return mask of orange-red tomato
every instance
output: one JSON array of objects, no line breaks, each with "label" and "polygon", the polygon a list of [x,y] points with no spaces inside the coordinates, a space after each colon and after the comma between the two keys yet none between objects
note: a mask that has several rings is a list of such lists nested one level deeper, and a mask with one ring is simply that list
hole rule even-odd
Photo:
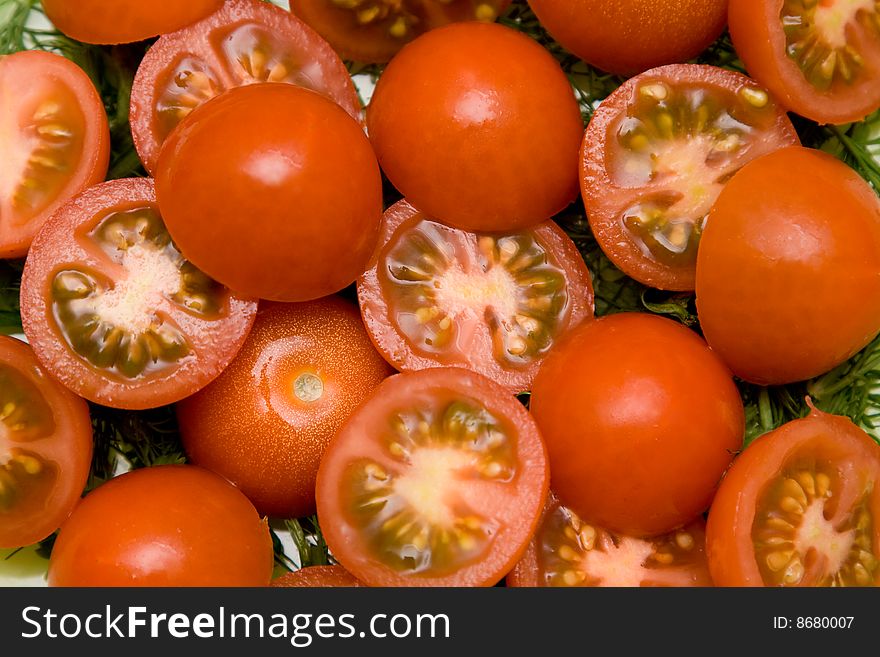
[{"label": "orange-red tomato", "polygon": [[269,586],[279,588],[285,588],[308,587],[312,588],[339,587],[360,587],[364,585],[342,567],[337,565],[329,566],[312,566],[293,571],[272,580]]}]

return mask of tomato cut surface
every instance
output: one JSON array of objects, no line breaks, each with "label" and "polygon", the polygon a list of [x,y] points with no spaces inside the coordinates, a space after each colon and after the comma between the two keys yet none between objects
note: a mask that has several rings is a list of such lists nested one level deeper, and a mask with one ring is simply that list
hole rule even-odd
[{"label": "tomato cut surface", "polygon": [[498,234],[472,233],[444,226],[402,201],[385,212],[380,237],[381,246],[370,268],[359,281],[358,292],[365,322],[375,343],[390,363],[403,371],[447,365],[461,366],[482,373],[516,394],[528,389],[542,359],[561,335],[593,314],[593,293],[588,270],[575,246],[563,231],[550,221],[520,233]]},{"label": "tomato cut surface", "polygon": [[4,146],[4,156],[0,171],[0,258],[11,258],[25,255],[38,228],[54,210],[81,190],[104,179],[108,166],[110,138],[107,119],[101,99],[86,73],[66,58],[49,52],[24,51],[0,57],[0,137]]},{"label": "tomato cut surface", "polygon": [[848,419],[813,410],[807,418],[795,420],[756,440],[736,459],[722,481],[710,511],[707,529],[707,547],[711,573],[718,586],[880,586],[880,446]]},{"label": "tomato cut surface", "polygon": [[618,535],[583,521],[572,511],[559,503],[551,493],[540,525],[524,556],[506,578],[507,585],[513,587],[663,587],[712,586],[707,564],[705,546],[705,523],[700,519],[661,537],[649,540]]},{"label": "tomato cut surface", "polygon": [[497,583],[523,553],[539,519],[547,494],[548,472],[544,445],[533,420],[516,398],[486,378],[459,368],[439,368],[395,375],[381,384],[366,402],[359,407],[333,439],[320,465],[316,492],[319,517],[329,548],[342,565],[357,578],[371,586],[485,586]]},{"label": "tomato cut surface", "polygon": [[[305,23],[285,10],[260,0],[227,0],[220,10],[199,22],[161,38],[150,49],[140,65],[133,85],[130,117],[134,142],[140,157],[149,172],[155,171],[161,145],[176,125],[196,107],[227,89],[257,82],[277,82],[294,84],[314,90],[332,99],[357,120],[361,120],[361,103],[345,66],[330,46]],[[260,122],[256,114],[251,119],[257,126]]]},{"label": "tomato cut surface", "polygon": [[364,585],[342,567],[337,565],[329,566],[313,566],[297,570],[286,574],[272,580],[270,586],[280,588],[308,587],[313,588],[318,587],[322,588],[329,587],[359,587]]},{"label": "tomato cut surface", "polygon": [[741,74],[710,66],[698,65],[672,65],[650,70],[626,82],[598,107],[587,129],[582,146],[581,177],[582,193],[591,227],[603,250],[622,271],[647,285],[670,290],[694,290],[697,250],[709,211],[729,178],[747,162],[782,147],[799,144],[796,132],[784,112],[763,88]]},{"label": "tomato cut surface", "polygon": [[25,265],[22,281],[22,323],[39,361],[53,376],[76,393],[98,403],[121,408],[147,408],[172,403],[198,390],[219,374],[237,352],[250,329],[258,306],[255,301],[238,297],[199,271],[180,254],[165,228],[156,204],[153,182],[148,179],[128,179],[96,185],[68,202],[40,230]]},{"label": "tomato cut surface", "polygon": [[784,106],[816,122],[838,124],[861,120],[880,107],[880,9],[873,0],[731,0],[729,16],[731,36],[736,49],[751,75],[769,88]]},{"label": "tomato cut surface", "polygon": [[0,548],[14,548],[29,545],[45,538],[57,529],[79,500],[88,476],[93,452],[92,429],[87,404],[50,377],[38,362],[29,346],[13,338],[0,337]]}]

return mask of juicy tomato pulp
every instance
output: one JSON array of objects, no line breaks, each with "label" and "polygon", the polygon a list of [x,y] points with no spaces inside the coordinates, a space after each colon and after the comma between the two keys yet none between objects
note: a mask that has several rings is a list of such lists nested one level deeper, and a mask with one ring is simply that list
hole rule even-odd
[{"label": "juicy tomato pulp", "polygon": [[171,240],[157,208],[152,180],[128,179],[96,185],[68,202],[40,230],[27,260],[22,277],[21,306],[23,328],[40,362],[56,378],[84,398],[113,407],[140,409],[172,403],[198,390],[219,374],[236,354],[250,329],[258,304],[241,298],[214,282],[185,259]]},{"label": "juicy tomato pulp", "polygon": [[[161,145],[177,124],[198,106],[227,89],[257,82],[276,82],[289,83],[315,90],[333,100],[357,120],[361,121],[361,103],[346,67],[329,45],[307,25],[287,11],[260,0],[227,0],[221,9],[198,23],[162,37],[149,50],[138,68],[131,94],[131,125],[134,142],[140,157],[149,172],[155,171]],[[263,120],[255,113],[242,127],[247,130],[259,128]]]},{"label": "juicy tomato pulp", "polygon": [[320,458],[330,440],[352,411],[392,371],[372,345],[355,306],[335,296],[300,304],[261,303],[254,326],[239,354],[224,372],[203,390],[177,404],[177,414],[184,446],[191,462],[215,471],[236,484],[263,514],[286,518],[307,516],[315,512],[315,484]]},{"label": "juicy tomato pulp", "polygon": [[0,337],[0,548],[14,548],[32,544],[45,538],[58,528],[79,500],[88,477],[93,449],[91,424],[87,404],[50,377],[37,362],[30,347],[12,338]]},{"label": "juicy tomato pulp", "polygon": [[102,102],[90,79],[79,67],[60,55],[38,51],[24,51],[0,58],[0,139],[4,146],[3,162],[0,166],[0,258],[24,257],[38,228],[53,211],[79,191],[104,179],[108,164],[110,139],[107,119]]},{"label": "juicy tomato pulp", "polygon": [[616,265],[633,278],[650,286],[672,290],[694,290],[697,253],[706,218],[720,191],[733,174],[746,163],[776,149],[800,143],[793,125],[767,92],[746,77],[730,71],[704,65],[672,65],[648,71],[626,82],[597,108],[583,140],[581,169],[583,197],[592,230],[603,250]]},{"label": "juicy tomato pulp", "polygon": [[291,0],[291,11],[310,25],[329,42],[343,58],[370,63],[386,62],[407,43],[424,32],[454,22],[476,20],[493,22],[507,7],[512,0]]},{"label": "juicy tomato pulp", "polygon": [[785,107],[820,123],[844,123],[861,120],[880,106],[880,9],[874,0],[737,0],[730,3],[730,31],[735,48],[752,76],[768,87]]},{"label": "juicy tomato pulp", "polygon": [[596,587],[711,586],[705,548],[705,524],[701,519],[658,538],[648,540],[618,535],[583,521],[572,511],[559,503],[551,493],[540,525],[524,556],[506,578],[507,585],[513,587]]},{"label": "juicy tomato pulp", "polygon": [[381,246],[371,266],[358,283],[358,291],[364,320],[376,345],[392,365],[404,371],[455,364],[484,374],[515,394],[527,390],[543,358],[562,334],[593,314],[593,293],[589,272],[574,244],[554,223],[546,222],[530,230],[509,234],[476,234],[448,227],[429,219],[403,200],[385,212],[380,240]]},{"label": "juicy tomato pulp", "polygon": [[337,565],[328,566],[314,566],[303,568],[286,574],[272,580],[269,586],[281,588],[306,587],[359,587],[364,585],[342,567]]},{"label": "juicy tomato pulp", "polygon": [[710,511],[707,529],[707,546],[711,575],[718,586],[880,586],[880,446],[848,419],[813,410],[807,418],[791,422],[755,441],[736,459],[722,481]]},{"label": "juicy tomato pulp", "polygon": [[517,399],[485,377],[457,368],[441,368],[397,375],[383,382],[334,437],[320,464],[316,493],[319,519],[331,552],[350,573],[370,586],[488,586],[496,584],[521,556],[538,522],[547,494],[549,476],[544,446],[534,421]]}]

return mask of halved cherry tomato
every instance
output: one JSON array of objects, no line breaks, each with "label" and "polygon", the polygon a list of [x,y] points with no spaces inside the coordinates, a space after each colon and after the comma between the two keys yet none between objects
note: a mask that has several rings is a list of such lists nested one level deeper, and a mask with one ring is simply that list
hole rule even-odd
[{"label": "halved cherry tomato", "polygon": [[67,203],[49,219],[37,235],[24,268],[21,290],[22,325],[40,363],[57,379],[79,395],[98,403],[119,408],[140,409],[169,404],[195,392],[216,377],[234,357],[250,330],[257,308],[256,302],[239,297],[206,276],[181,255],[166,230],[156,204],[152,179],[127,179],[93,186]]},{"label": "halved cherry tomato", "polygon": [[0,548],[14,548],[29,545],[45,538],[58,528],[79,500],[87,480],[93,451],[92,430],[87,404],[50,377],[37,361],[30,347],[14,338],[0,337]]},{"label": "halved cherry tomato", "polygon": [[360,587],[364,585],[342,567],[337,565],[328,566],[313,566],[297,570],[286,574],[272,580],[269,586],[279,588],[304,587]]},{"label": "halved cherry tomato", "polygon": [[501,25],[470,22],[440,27],[415,39],[391,61],[378,81],[367,115],[370,138],[381,165],[391,182],[415,207],[443,223],[467,230],[492,231],[513,231],[539,224],[567,206],[576,197],[578,148],[583,135],[582,118],[570,84],[556,60],[532,38]]},{"label": "halved cherry tomato", "polygon": [[326,39],[342,57],[363,62],[386,62],[407,43],[426,31],[454,22],[476,20],[493,22],[507,7],[512,0],[290,0],[291,11],[310,25]]},{"label": "halved cherry tomato", "polygon": [[527,0],[545,29],[567,49],[590,64],[609,72],[627,75],[632,75],[660,65],[686,61],[698,55],[720,35],[726,25],[728,0]]},{"label": "halved cherry tomato", "polygon": [[707,529],[707,548],[711,575],[718,586],[880,586],[880,446],[847,418],[825,414],[814,408],[806,419],[795,420],[756,440],[736,459],[722,481],[710,511]]},{"label": "halved cherry tomato", "polygon": [[880,9],[873,0],[731,0],[729,18],[731,36],[735,47],[751,75],[768,87],[785,107],[817,122],[838,124],[860,120],[880,107]]},{"label": "halved cherry tomato", "polygon": [[507,587],[697,587],[712,586],[707,564],[705,546],[705,523],[700,519],[661,537],[648,540],[618,535],[583,521],[572,511],[559,503],[551,493],[537,532],[525,554],[506,578]]},{"label": "halved cherry tomato", "polygon": [[[330,46],[305,23],[285,10],[260,0],[227,0],[219,10],[198,23],[162,37],[151,47],[139,66],[131,94],[131,127],[137,152],[148,171],[155,171],[161,145],[176,125],[196,107],[227,89],[257,82],[284,82],[312,89],[330,98],[360,122],[362,114],[360,99],[344,64]],[[242,130],[249,130],[263,126],[265,121],[256,111],[242,124]]]},{"label": "halved cherry tomato", "polygon": [[593,314],[593,293],[589,271],[571,239],[552,222],[545,222],[532,229],[510,234],[480,234],[449,228],[420,213],[403,200],[386,211],[381,229],[380,246],[371,266],[359,281],[358,292],[364,320],[373,340],[388,361],[402,371],[456,364],[485,375],[514,393],[528,390],[541,361],[556,341],[570,329]]},{"label": "halved cherry tomato", "polygon": [[486,378],[459,368],[439,368],[395,375],[383,382],[337,433],[321,461],[316,490],[319,519],[328,545],[339,562],[358,579],[372,586],[489,586],[497,583],[522,555],[537,525],[546,498],[549,475],[543,442],[533,419],[515,397]]},{"label": "halved cherry tomato", "polygon": [[353,410],[392,371],[372,345],[355,305],[334,296],[301,304],[262,303],[252,330],[238,356],[213,383],[176,406],[184,446],[191,462],[217,472],[237,485],[263,514],[286,518],[306,516],[315,512],[315,482],[321,456],[331,438]]},{"label": "halved cherry tomato", "polygon": [[151,0],[147,2],[138,0],[42,0],[42,6],[47,16],[60,31],[72,38],[82,42],[98,44],[114,44],[134,42],[177,30],[206,16],[222,6],[224,0]]},{"label": "halved cherry tomato", "polygon": [[584,137],[581,162],[582,192],[591,227],[602,249],[616,265],[633,278],[653,287],[671,290],[694,290],[697,252],[706,217],[726,181],[747,162],[779,148],[800,143],[790,120],[765,90],[743,75],[711,66],[681,64],[653,69],[627,81],[597,108]]},{"label": "halved cherry tomato", "polygon": [[268,523],[259,516],[249,501],[235,486],[216,474],[193,465],[165,465],[138,469],[118,476],[90,492],[62,526],[52,551],[48,571],[48,585],[65,587],[172,586],[268,586],[271,577],[274,556]]},{"label": "halved cherry tomato", "polygon": [[110,135],[103,104],[89,77],[76,65],[62,56],[43,51],[23,51],[0,58],[0,137],[4,146],[3,164],[0,168],[0,258],[12,258],[25,256],[39,226],[64,202],[87,187],[103,180],[108,166]]},{"label": "halved cherry tomato", "polygon": [[713,207],[699,253],[696,278],[697,308],[703,332],[712,348],[740,378],[763,385],[782,384],[807,379],[829,371],[866,346],[880,330],[880,200],[872,188],[853,170],[827,153],[796,147],[772,153],[748,164],[730,180]]}]

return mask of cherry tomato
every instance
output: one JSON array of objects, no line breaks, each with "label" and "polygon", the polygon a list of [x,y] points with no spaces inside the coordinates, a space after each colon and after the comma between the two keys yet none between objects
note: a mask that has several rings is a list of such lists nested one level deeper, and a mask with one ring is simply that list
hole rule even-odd
[{"label": "cherry tomato", "polygon": [[792,421],[754,441],[735,461],[723,479],[710,511],[707,529],[708,563],[715,583],[720,586],[880,586],[880,446],[848,419],[812,410],[808,418]]},{"label": "cherry tomato", "polygon": [[0,170],[0,258],[17,258],[25,255],[39,226],[64,202],[87,187],[103,180],[108,168],[110,134],[103,104],[89,77],[77,66],[62,56],[43,51],[24,51],[0,57],[0,133],[4,146],[4,163]]},{"label": "cherry tomato", "polygon": [[489,231],[516,231],[546,220],[569,204],[577,194],[577,154],[584,127],[571,86],[555,59],[534,40],[501,25],[474,22],[455,24],[428,32],[405,47],[386,68],[375,89],[367,116],[370,137],[381,165],[391,182],[417,209],[446,224],[466,230]]},{"label": "cherry tomato", "polygon": [[488,379],[460,368],[439,368],[395,375],[383,382],[353,414],[331,442],[321,461],[316,490],[318,513],[327,544],[340,563],[358,579],[371,586],[491,586],[498,582],[522,555],[538,523],[547,494],[548,474],[545,448],[534,421],[516,398]]},{"label": "cherry tomato", "polygon": [[[366,268],[376,244],[382,212],[382,180],[376,158],[360,126],[335,104],[316,93],[290,84],[259,84],[233,89],[193,113],[173,132],[162,151],[156,183],[159,202],[171,236],[191,261],[210,276],[242,294],[279,301],[305,301],[335,293],[353,282]],[[260,118],[259,129],[247,124],[258,114]]]},{"label": "cherry tomato", "polygon": [[[259,82],[283,82],[305,87],[322,93],[344,108],[353,117],[361,121],[362,111],[360,99],[345,66],[330,46],[307,25],[287,11],[261,0],[227,0],[220,10],[195,24],[160,38],[149,50],[139,66],[132,89],[130,122],[137,151],[148,172],[155,173],[161,145],[179,122],[197,107],[227,89]],[[242,131],[265,126],[265,119],[259,111],[243,120]]]},{"label": "cherry tomato", "polygon": [[802,0],[730,0],[730,32],[735,47],[751,75],[769,88],[784,106],[819,123],[844,123],[860,120],[880,107],[880,9],[870,0],[825,0],[813,2]]},{"label": "cherry tomato", "polygon": [[217,475],[192,465],[166,465],[139,469],[116,477],[89,493],[62,526],[51,554],[48,573],[48,585],[65,587],[166,586],[267,586],[272,573],[274,558],[268,523],[262,520],[246,497],[231,484]]},{"label": "cherry tomato", "polygon": [[168,234],[158,209],[151,179],[128,179],[99,184],[76,196],[51,217],[36,236],[23,271],[21,293],[21,308],[23,328],[42,366],[69,389],[94,402],[119,408],[140,409],[169,404],[195,392],[217,376],[234,357],[250,330],[257,308],[256,302],[239,297],[206,276],[181,255]]},{"label": "cherry tomato", "polygon": [[39,364],[29,346],[13,338],[0,337],[0,548],[17,548],[41,541],[57,529],[79,500],[88,476],[93,451],[92,430],[87,404],[51,378]]},{"label": "cherry tomato", "polygon": [[603,70],[624,75],[632,75],[660,65],[686,61],[698,55],[720,35],[726,25],[728,0],[585,0],[527,0],[542,24],[559,43],[583,60]]},{"label": "cherry tomato", "polygon": [[583,140],[581,168],[582,192],[592,230],[604,252],[624,272],[647,285],[670,290],[694,290],[697,249],[707,215],[726,181],[747,162],[771,151],[800,143],[790,120],[764,89],[740,74],[710,66],[682,64],[653,69],[627,81],[597,108]]},{"label": "cherry tomato", "polygon": [[803,148],[789,148],[763,157],[746,166],[727,183],[711,212],[698,257],[696,286],[698,312],[707,342],[739,377],[762,385],[787,383],[810,378],[830,370],[863,348],[880,331],[880,199],[859,175],[830,155]]},{"label": "cherry tomato", "polygon": [[153,0],[146,2],[137,0],[42,0],[42,6],[47,16],[60,31],[72,38],[82,42],[98,44],[115,44],[139,41],[177,30],[210,14],[223,5],[223,0]]},{"label": "cherry tomato", "polygon": [[303,587],[319,588],[334,587],[360,587],[364,585],[342,567],[337,565],[328,566],[312,566],[288,573],[272,580],[270,586],[280,588]]},{"label": "cherry tomato", "polygon": [[301,304],[262,303],[249,338],[232,364],[211,385],[176,405],[183,443],[190,461],[224,476],[240,488],[262,514],[286,518],[306,516],[315,513],[315,484],[320,458],[330,440],[352,411],[392,370],[374,349],[355,306],[334,296]]},{"label": "cherry tomato", "polygon": [[501,235],[472,233],[439,225],[402,200],[385,213],[380,238],[381,246],[358,286],[361,308],[369,333],[387,360],[400,370],[414,370],[453,364],[484,374],[514,393],[527,391],[544,355],[565,332],[593,314],[593,294],[590,275],[576,247],[564,232],[550,221],[520,233]]},{"label": "cherry tomato", "polygon": [[310,25],[326,39],[342,57],[367,63],[386,62],[407,43],[424,32],[454,22],[473,20],[494,21],[507,7],[512,0],[291,0],[291,11]]},{"label": "cherry tomato", "polygon": [[525,554],[505,579],[508,587],[655,587],[712,586],[705,553],[705,524],[700,518],[686,526],[655,539],[647,540],[614,534],[600,527],[584,522],[572,511],[559,503],[551,493],[537,532]]},{"label": "cherry tomato", "polygon": [[561,501],[583,519],[616,533],[636,537],[661,535],[686,524],[708,507],[720,477],[743,442],[744,416],[742,401],[729,372],[698,335],[674,321],[649,314],[625,313],[582,324],[551,351],[539,370],[532,389],[531,410],[547,443],[554,489]]}]

